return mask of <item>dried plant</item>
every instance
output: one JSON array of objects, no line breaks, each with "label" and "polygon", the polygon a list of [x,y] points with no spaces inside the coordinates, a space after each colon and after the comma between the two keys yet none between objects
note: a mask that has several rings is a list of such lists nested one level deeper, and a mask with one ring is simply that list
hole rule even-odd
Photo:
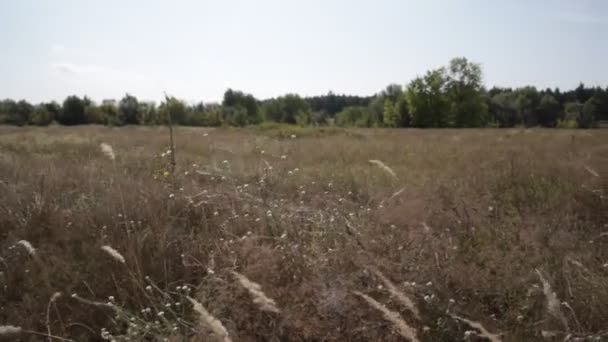
[{"label": "dried plant", "polygon": [[190,302],[193,306],[194,311],[196,311],[199,315],[199,323],[201,326],[203,328],[210,331],[218,341],[225,342],[231,342],[229,334],[227,330],[221,322],[207,311],[203,305],[198,301],[191,297],[187,297]]},{"label": "dried plant", "polygon": [[119,262],[125,264],[126,262],[124,257],[116,250],[110,246],[109,245],[105,245],[101,247],[101,249],[114,259]]},{"label": "dried plant", "polygon": [[474,321],[455,315],[450,315],[455,319],[461,321],[465,323],[471,327],[478,330],[479,332],[479,336],[484,337],[486,338],[492,342],[500,342],[502,341],[500,335],[495,334],[491,333],[479,322]]},{"label": "dried plant", "polygon": [[17,243],[17,244],[22,246],[31,256],[35,256],[36,254],[36,250],[30,242],[26,240],[19,240]]},{"label": "dried plant", "polygon": [[395,172],[389,167],[386,164],[379,160],[369,160],[370,163],[373,164],[377,166],[389,174],[396,179],[398,179],[398,178]]},{"label": "dried plant", "polygon": [[365,294],[358,291],[354,291],[353,293],[358,296],[362,298],[372,307],[381,312],[386,320],[392,323],[396,331],[403,337],[413,342],[418,342],[417,334],[415,329],[408,325],[408,323],[396,312],[389,310],[386,306]]},{"label": "dried plant", "polygon": [[113,149],[112,146],[106,143],[101,143],[100,146],[100,148],[103,154],[111,160],[115,160],[115,154]]},{"label": "dried plant", "polygon": [[14,326],[10,325],[3,325],[5,326],[0,326],[0,337],[4,336],[8,336],[17,335],[21,333],[23,331],[21,327]]},{"label": "dried plant", "polygon": [[276,305],[275,301],[267,296],[262,290],[261,285],[250,280],[245,276],[237,272],[233,271],[232,273],[237,279],[243,288],[247,289],[253,298],[253,302],[259,306],[260,310],[269,312],[278,313],[280,312]]},{"label": "dried plant", "polygon": [[374,273],[384,284],[389,292],[396,300],[407,308],[411,312],[412,312],[417,319],[420,319],[420,313],[413,300],[410,299],[405,293],[401,291],[386,277],[377,269],[371,269]]},{"label": "dried plant", "polygon": [[545,297],[546,301],[546,307],[547,313],[551,316],[560,321],[566,330],[567,331],[569,330],[568,323],[566,318],[563,314],[561,310],[561,305],[559,300],[556,294],[553,290],[550,283],[548,281],[543,275],[540,270],[536,269],[536,272],[543,286],[543,293]]}]

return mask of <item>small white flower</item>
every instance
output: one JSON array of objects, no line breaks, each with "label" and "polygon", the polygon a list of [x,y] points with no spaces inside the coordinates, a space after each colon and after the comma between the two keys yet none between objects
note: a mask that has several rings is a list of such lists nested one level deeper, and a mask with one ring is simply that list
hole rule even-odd
[{"label": "small white flower", "polygon": [[219,214],[219,212],[218,211],[214,211],[213,214],[214,216],[218,216]]},{"label": "small white flower", "polygon": [[431,286],[434,284],[430,281],[426,283],[426,286],[430,287]]},{"label": "small white flower", "polygon": [[204,132],[206,133],[203,133],[204,138],[205,137],[208,136],[208,133]]},{"label": "small white flower", "polygon": [[114,302],[115,301],[115,297],[113,296],[109,296],[108,299],[109,301]]},{"label": "small white flower", "polygon": [[295,134],[291,134],[290,137],[291,139],[295,139],[296,137],[296,135]]},{"label": "small white flower", "polygon": [[176,196],[172,193],[170,195],[169,193],[169,198],[172,199]]},{"label": "small white flower", "polygon": [[261,219],[259,217],[255,219],[255,222],[259,222]]},{"label": "small white flower", "polygon": [[146,291],[152,291],[152,287],[149,285],[145,287]]},{"label": "small white flower", "polygon": [[164,311],[159,311],[157,314],[157,316],[161,317],[164,316],[165,312],[164,314]]},{"label": "small white flower", "polygon": [[281,155],[281,157],[280,158],[284,160],[287,159],[287,155]]}]

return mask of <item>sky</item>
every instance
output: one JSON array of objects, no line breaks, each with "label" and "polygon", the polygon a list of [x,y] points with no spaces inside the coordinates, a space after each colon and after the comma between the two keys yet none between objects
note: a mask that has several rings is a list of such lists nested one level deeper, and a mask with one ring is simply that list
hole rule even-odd
[{"label": "sky", "polygon": [[486,86],[517,87],[527,85],[566,89],[574,88],[581,82],[590,85],[608,86],[608,0],[519,0],[503,1],[469,0],[450,1],[446,0],[213,0],[172,1],[150,0],[0,0],[0,98],[26,99],[33,102],[56,100],[60,102],[68,95],[86,95],[94,100],[119,99],[127,92],[143,100],[161,100],[164,92],[190,102],[218,102],[227,88],[242,90],[259,98],[275,97],[287,93],[297,93],[303,96],[325,94],[329,91],[358,95],[372,95],[391,83],[404,85],[427,70],[446,65],[452,57],[463,56],[482,65]]}]

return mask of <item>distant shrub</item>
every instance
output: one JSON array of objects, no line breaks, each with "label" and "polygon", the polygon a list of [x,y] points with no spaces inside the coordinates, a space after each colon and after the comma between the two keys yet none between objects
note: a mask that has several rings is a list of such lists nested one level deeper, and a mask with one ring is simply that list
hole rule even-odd
[{"label": "distant shrub", "polygon": [[569,129],[575,129],[579,127],[579,126],[576,120],[563,119],[559,119],[558,118],[556,127],[558,128]]}]

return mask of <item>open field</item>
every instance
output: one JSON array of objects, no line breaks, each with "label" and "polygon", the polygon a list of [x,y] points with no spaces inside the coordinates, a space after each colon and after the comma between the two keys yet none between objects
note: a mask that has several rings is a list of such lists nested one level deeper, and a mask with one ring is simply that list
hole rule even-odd
[{"label": "open field", "polygon": [[591,341],[608,339],[608,130],[356,130],[272,127],[244,129],[176,129],[176,170],[171,172],[167,128],[136,127],[114,128],[92,126],[72,128],[54,126],[47,128],[0,127],[0,324],[22,328],[0,334],[0,340],[45,341],[44,334],[75,340],[162,341],[482,341],[485,335],[494,341],[563,341],[568,334]]}]

